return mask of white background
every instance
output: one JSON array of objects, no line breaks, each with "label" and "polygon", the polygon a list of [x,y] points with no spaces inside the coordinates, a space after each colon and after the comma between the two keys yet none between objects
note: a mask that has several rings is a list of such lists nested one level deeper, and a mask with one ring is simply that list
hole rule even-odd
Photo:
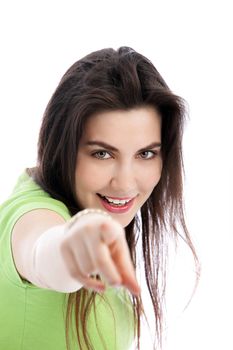
[{"label": "white background", "polygon": [[[190,119],[186,127],[184,146],[186,176],[185,189],[187,220],[197,248],[202,265],[202,275],[198,289],[189,307],[183,313],[182,310],[191,292],[194,274],[190,256],[186,249],[182,248],[178,253],[171,275],[169,286],[168,309],[169,321],[166,350],[227,350],[233,349],[233,342],[231,334],[233,309],[232,296],[232,231],[230,206],[232,193],[232,107],[233,55],[232,51],[233,15],[229,1],[165,1],[126,1],[73,1],[69,0],[45,1],[8,1],[0,3],[0,123],[0,155],[1,167],[0,198],[2,202],[10,191],[17,177],[26,166],[35,165],[37,136],[43,112],[47,103],[61,76],[73,62],[90,52],[105,47],[117,48],[123,45],[131,46],[152,60],[173,91],[186,99],[188,103]],[[151,348],[144,340],[143,350]]]}]

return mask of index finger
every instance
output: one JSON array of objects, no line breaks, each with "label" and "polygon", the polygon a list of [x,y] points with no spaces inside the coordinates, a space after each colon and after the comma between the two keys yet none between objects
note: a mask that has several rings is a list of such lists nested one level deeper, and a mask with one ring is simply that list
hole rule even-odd
[{"label": "index finger", "polygon": [[136,278],[135,270],[132,262],[127,242],[125,237],[124,230],[120,227],[118,234],[115,234],[113,240],[112,231],[106,223],[101,226],[101,236],[104,242],[108,245],[111,256],[116,268],[122,279],[122,284],[126,287],[135,295],[140,295],[140,288]]}]

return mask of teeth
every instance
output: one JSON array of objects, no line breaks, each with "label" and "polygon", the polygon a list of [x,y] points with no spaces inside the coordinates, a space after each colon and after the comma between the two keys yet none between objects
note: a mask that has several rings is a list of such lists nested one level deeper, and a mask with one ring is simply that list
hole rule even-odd
[{"label": "teeth", "polygon": [[107,196],[103,197],[106,198],[108,202],[112,203],[116,205],[124,205],[130,201],[130,199],[128,200],[119,200],[113,199],[109,197],[105,197]]}]

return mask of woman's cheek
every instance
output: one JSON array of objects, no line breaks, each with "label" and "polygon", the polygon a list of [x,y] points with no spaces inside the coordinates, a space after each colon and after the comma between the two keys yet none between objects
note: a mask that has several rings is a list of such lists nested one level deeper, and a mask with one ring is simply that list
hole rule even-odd
[{"label": "woman's cheek", "polygon": [[80,171],[79,176],[82,180],[87,186],[87,188],[92,189],[98,189],[104,186],[108,183],[109,179],[109,171],[103,165],[99,164],[88,164]]},{"label": "woman's cheek", "polygon": [[144,167],[140,174],[141,181],[148,189],[150,188],[154,188],[158,183],[161,177],[162,169],[162,161],[160,161],[156,163],[156,167],[151,165],[148,168]]}]

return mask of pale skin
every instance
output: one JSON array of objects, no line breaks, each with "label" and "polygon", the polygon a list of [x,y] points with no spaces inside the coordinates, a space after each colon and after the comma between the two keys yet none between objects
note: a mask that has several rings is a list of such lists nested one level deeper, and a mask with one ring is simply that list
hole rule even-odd
[{"label": "pale skin", "polygon": [[[112,286],[124,286],[132,293],[137,295],[141,292],[137,281],[126,240],[124,228],[128,225],[149,196],[159,181],[162,168],[161,149],[161,118],[156,110],[149,106],[127,111],[112,111],[100,113],[90,117],[85,127],[85,131],[81,140],[77,156],[76,173],[76,193],[79,204],[84,208],[91,208],[100,209],[108,213],[110,217],[97,213],[90,213],[79,218],[70,228],[63,218],[53,211],[44,209],[34,210],[25,214],[17,221],[12,234],[12,247],[15,264],[21,277],[33,283],[35,281],[31,267],[33,258],[31,252],[38,238],[48,230],[54,227],[64,228],[65,234],[58,238],[56,243],[59,248],[60,256],[66,267],[65,273],[76,279],[86,288],[102,292],[106,287],[106,283]],[[125,211],[112,210],[104,206],[103,196],[122,200],[126,198],[132,200],[132,205]],[[92,274],[98,274],[102,277],[101,281],[91,278]]]}]

